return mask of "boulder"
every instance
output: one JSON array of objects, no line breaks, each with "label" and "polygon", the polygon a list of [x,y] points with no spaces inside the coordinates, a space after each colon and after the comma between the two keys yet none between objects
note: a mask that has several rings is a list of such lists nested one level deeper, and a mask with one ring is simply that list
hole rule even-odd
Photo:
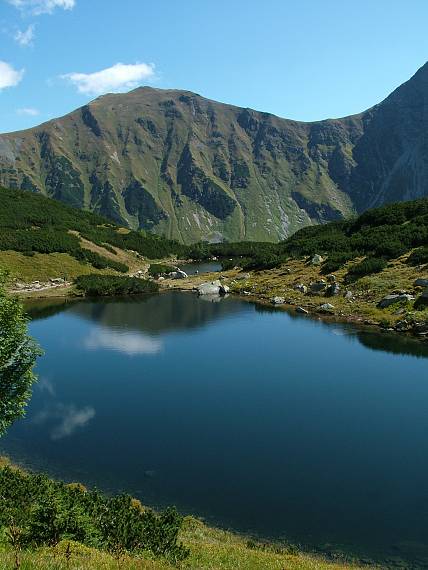
[{"label": "boulder", "polygon": [[306,294],[308,289],[307,286],[301,283],[297,284],[293,287],[296,291],[302,292],[300,293]]},{"label": "boulder", "polygon": [[324,261],[322,256],[318,254],[314,254],[314,255],[311,260],[311,264],[314,265],[319,265]]},{"label": "boulder", "polygon": [[334,296],[338,295],[340,291],[340,287],[338,283],[334,282],[327,287],[326,291],[326,295],[330,296]]},{"label": "boulder", "polygon": [[391,294],[386,296],[380,301],[379,302],[377,306],[380,308],[385,308],[393,304],[400,302],[407,302],[413,300],[414,298],[412,295],[408,294]]},{"label": "boulder", "polygon": [[250,274],[248,273],[243,273],[245,274],[241,274],[235,277],[236,280],[248,280],[250,278]]},{"label": "boulder", "polygon": [[325,280],[324,279],[320,279],[322,280],[316,282],[312,282],[310,285],[310,289],[312,291],[310,292],[317,293],[321,292],[325,290],[327,285]]},{"label": "boulder", "polygon": [[220,281],[216,280],[218,281],[209,282],[200,284],[197,288],[197,291],[198,295],[220,295],[220,288],[221,286]]},{"label": "boulder", "polygon": [[427,287],[428,287],[428,279],[420,278],[419,278],[415,280],[414,285],[414,286]]},{"label": "boulder", "polygon": [[176,270],[167,274],[167,277],[171,279],[183,279],[188,277],[188,275],[183,271],[179,269]]},{"label": "boulder", "polygon": [[309,312],[307,310],[300,306],[299,305],[296,309],[296,312],[303,314],[308,314]]},{"label": "boulder", "polygon": [[411,330],[412,326],[413,325],[406,320],[404,319],[399,321],[398,321],[395,326],[395,330],[400,331],[398,332],[403,332]]},{"label": "boulder", "polygon": [[427,287],[418,298],[415,303],[415,308],[424,307],[428,305],[428,287]]},{"label": "boulder", "polygon": [[324,303],[319,307],[319,311],[322,312],[331,312],[334,310],[334,306],[332,304],[328,303]]},{"label": "boulder", "polygon": [[226,284],[221,284],[219,289],[221,290],[219,291],[221,295],[227,295],[230,291],[230,290],[229,286],[225,285]]},{"label": "boulder", "polygon": [[272,304],[277,305],[283,304],[285,303],[285,299],[284,298],[279,296],[276,296],[272,298],[271,301]]},{"label": "boulder", "polygon": [[345,299],[348,300],[353,300],[354,298],[354,296],[352,292],[353,291],[347,290],[344,296]]}]

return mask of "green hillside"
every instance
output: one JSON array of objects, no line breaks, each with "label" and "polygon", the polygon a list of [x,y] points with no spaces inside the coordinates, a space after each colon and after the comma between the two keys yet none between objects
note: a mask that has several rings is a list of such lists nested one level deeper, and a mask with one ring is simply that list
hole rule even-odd
[{"label": "green hillside", "polygon": [[0,188],[0,263],[20,277],[39,278],[60,276],[66,274],[70,277],[96,270],[117,273],[126,273],[136,265],[141,264],[143,258],[154,259],[186,254],[187,248],[177,243],[143,231],[136,231],[124,229],[96,214],[79,210],[43,196],[27,192]]}]

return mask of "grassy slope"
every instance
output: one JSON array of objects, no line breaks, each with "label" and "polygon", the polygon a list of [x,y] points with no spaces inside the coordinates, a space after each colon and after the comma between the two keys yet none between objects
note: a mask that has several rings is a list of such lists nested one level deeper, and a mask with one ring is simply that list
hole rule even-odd
[{"label": "grassy slope", "polygon": [[[190,558],[179,567],[195,570],[340,570],[352,569],[357,570],[363,567],[349,563],[331,562],[315,557],[307,555],[282,555],[267,551],[254,550],[247,547],[244,539],[231,534],[206,527],[202,527],[198,532],[188,530],[184,530],[182,534],[183,542],[192,549]],[[22,569],[29,570],[47,569],[52,570],[74,569],[97,570],[143,570],[173,570],[175,567],[165,561],[123,556],[119,562],[109,554],[92,549],[76,544],[71,545],[71,559],[68,565],[64,553],[68,542],[62,542],[55,548],[45,548],[32,552],[21,552]],[[14,568],[14,553],[8,548],[0,549],[0,560],[1,568],[8,569]],[[371,567],[364,564],[364,568]]]},{"label": "grassy slope", "polygon": [[[60,247],[60,238],[70,236],[75,239],[78,248],[91,251],[105,259],[127,265],[131,274],[139,269],[146,270],[149,264],[145,261],[144,256],[153,257],[159,245],[161,253],[175,249],[176,245],[160,238],[153,239],[149,234],[133,232],[117,226],[98,216],[65,205],[60,202],[26,192],[6,190],[0,187],[0,267],[7,268],[11,273],[12,278],[29,282],[36,280],[43,281],[58,277],[65,277],[70,280],[79,275],[90,273],[119,273],[113,268],[97,269],[88,262],[76,259],[72,252],[60,252],[42,253],[37,238],[39,233],[53,231]],[[120,236],[137,237],[139,241],[140,252],[110,244],[108,249],[93,241],[114,238],[116,233]],[[29,243],[28,250],[34,250],[31,257],[18,250],[5,249],[8,240],[20,232],[33,236]],[[111,236],[97,235],[101,230],[108,230]]]}]

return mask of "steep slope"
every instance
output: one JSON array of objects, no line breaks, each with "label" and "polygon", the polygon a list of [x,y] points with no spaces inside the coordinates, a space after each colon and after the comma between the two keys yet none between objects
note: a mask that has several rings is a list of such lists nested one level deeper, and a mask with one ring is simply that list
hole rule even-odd
[{"label": "steep slope", "polygon": [[364,113],[347,118],[310,123],[291,121],[268,114],[211,101],[191,92],[139,88],[127,94],[105,95],[66,116],[29,130],[0,136],[0,182],[7,186],[40,192],[78,207],[93,210],[121,224],[147,229],[187,242],[201,240],[281,240],[303,226],[337,219],[373,205],[425,195],[428,191],[428,151],[426,138],[428,86],[428,64],[416,74],[382,103]]}]

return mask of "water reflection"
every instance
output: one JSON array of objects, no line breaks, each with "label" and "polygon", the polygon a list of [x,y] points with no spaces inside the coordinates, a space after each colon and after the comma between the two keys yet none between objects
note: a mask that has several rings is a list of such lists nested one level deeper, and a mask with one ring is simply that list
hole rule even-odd
[{"label": "water reflection", "polygon": [[162,349],[162,341],[156,338],[151,337],[142,333],[136,333],[112,330],[104,327],[91,331],[83,341],[84,347],[90,350],[97,350],[102,349],[118,351],[129,356],[133,356],[141,354],[158,354]]},{"label": "water reflection", "polygon": [[66,311],[104,327],[118,331],[142,331],[152,335],[175,331],[196,329],[205,326],[211,322],[228,317],[240,312],[246,306],[244,302],[235,300],[235,303],[224,304],[228,301],[216,296],[216,302],[207,302],[204,296],[198,297],[192,293],[169,292],[158,295],[128,298],[104,299],[97,301],[89,300],[63,301],[51,306],[45,303],[31,302],[26,305],[27,312],[32,319],[36,320]]},{"label": "water reflection", "polygon": [[89,405],[82,408],[78,408],[72,404],[65,404],[58,402],[47,406],[33,416],[32,423],[37,426],[47,425],[50,433],[50,437],[54,442],[73,435],[75,431],[84,428],[95,416],[95,409]]}]

